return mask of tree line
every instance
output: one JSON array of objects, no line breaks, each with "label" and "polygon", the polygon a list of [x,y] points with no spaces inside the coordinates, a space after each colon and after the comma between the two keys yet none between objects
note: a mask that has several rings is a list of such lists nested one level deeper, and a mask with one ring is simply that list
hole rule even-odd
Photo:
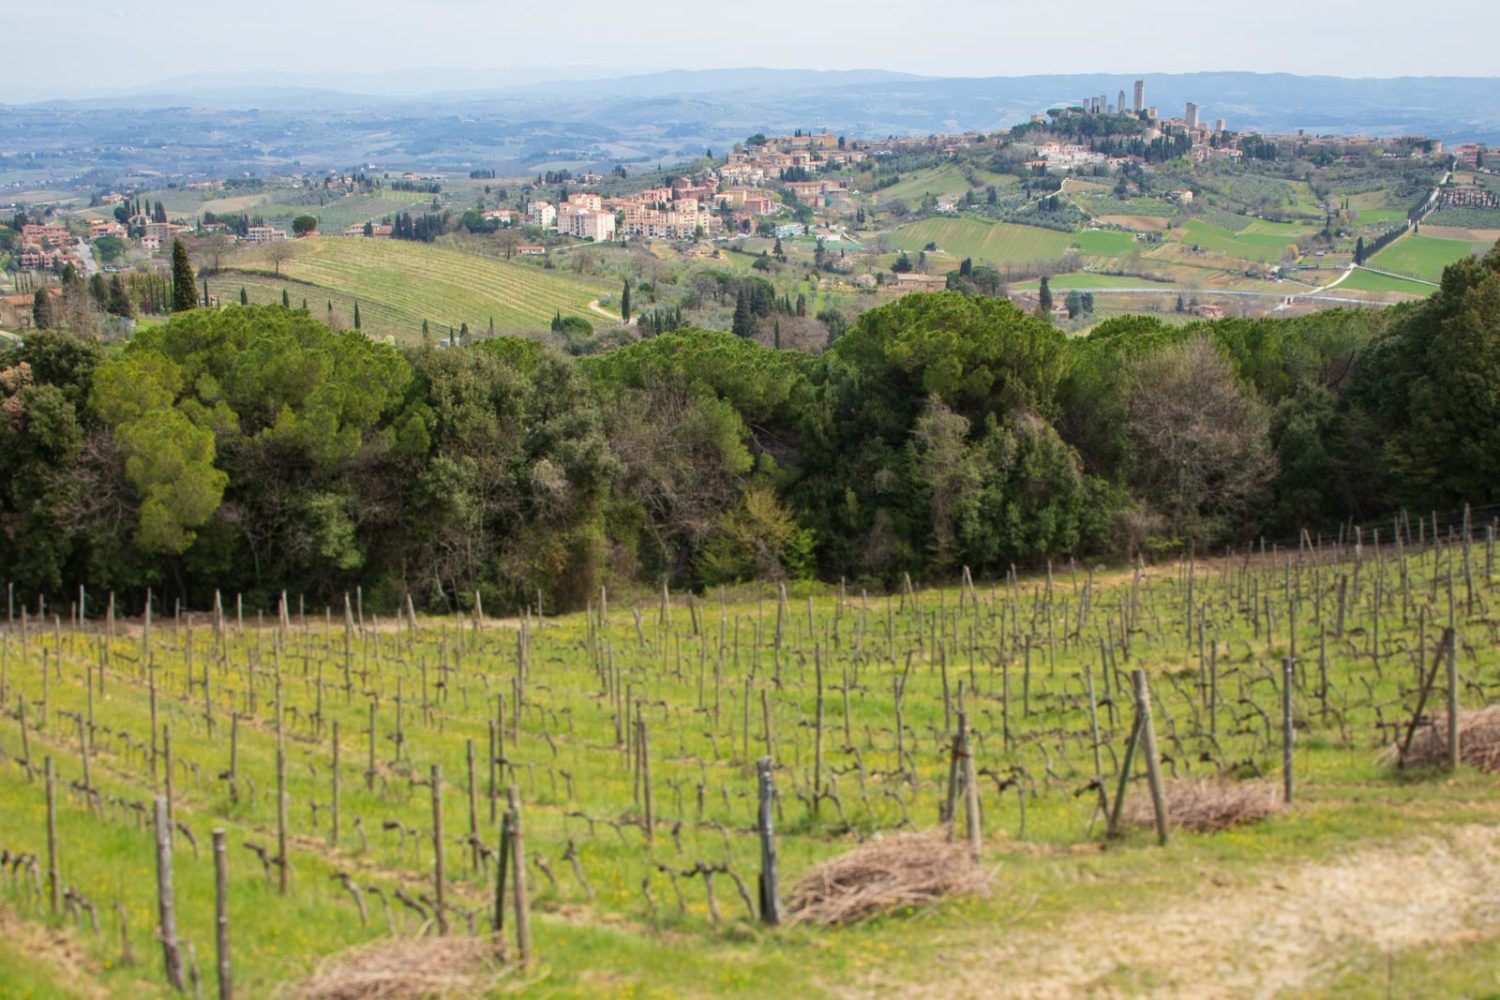
[{"label": "tree line", "polygon": [[972,571],[992,575],[1054,559],[1216,548],[1363,520],[1497,499],[1500,471],[1500,250],[1450,266],[1432,299],[1382,312],[1337,310],[1291,319],[1225,320],[1172,328],[1144,316],[1110,320],[1077,339],[1002,300],[949,293],[913,295],[864,314],[822,354],[774,350],[733,334],[682,328],[578,360],[523,339],[492,338],[464,348],[402,350],[320,324],[304,310],[250,306],[180,310],[112,356],[69,332],[39,331],[0,353],[0,564],[20,592],[64,598],[77,584],[134,595],[147,584],[205,606],[217,587],[268,602],[283,589],[327,600],[359,584],[374,606],[466,607],[478,591],[490,608],[517,607],[542,591],[548,608],[578,607],[604,583],[703,587],[752,578],[818,577],[872,587]]}]

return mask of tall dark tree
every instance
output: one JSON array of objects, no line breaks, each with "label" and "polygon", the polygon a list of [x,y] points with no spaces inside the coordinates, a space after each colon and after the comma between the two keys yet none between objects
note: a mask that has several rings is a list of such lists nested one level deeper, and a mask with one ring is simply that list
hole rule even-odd
[{"label": "tall dark tree", "polygon": [[1045,313],[1050,313],[1053,307],[1053,298],[1048,277],[1044,276],[1040,279],[1039,301],[1040,309]]},{"label": "tall dark tree", "polygon": [[748,338],[753,335],[753,320],[749,298],[744,288],[742,286],[737,295],[736,304],[732,324],[732,332],[739,337]]},{"label": "tall dark tree", "polygon": [[172,312],[190,311],[198,306],[195,276],[185,247],[180,240],[174,240],[172,254]]},{"label": "tall dark tree", "polygon": [[97,307],[102,310],[107,306],[108,298],[108,286],[102,274],[97,272],[89,277],[88,286],[90,295]]},{"label": "tall dark tree", "polygon": [[361,316],[358,302],[354,302],[353,317],[353,326],[355,330],[361,330]]},{"label": "tall dark tree", "polygon": [[1354,263],[1357,265],[1363,265],[1365,260],[1365,248],[1364,239],[1362,236],[1357,239],[1354,255]]},{"label": "tall dark tree", "polygon": [[114,274],[109,283],[109,291],[106,311],[110,314],[118,317],[127,318],[131,317],[134,311],[128,294],[120,274]]},{"label": "tall dark tree", "polygon": [[287,290],[283,288],[282,293],[282,306],[285,308],[290,308],[289,294]]},{"label": "tall dark tree", "polygon": [[248,297],[246,289],[242,285],[239,294],[240,305],[248,305]]},{"label": "tall dark tree", "polygon": [[32,319],[34,327],[39,330],[46,330],[52,328],[52,312],[50,296],[45,288],[35,290],[33,297]]},{"label": "tall dark tree", "polygon": [[625,279],[623,283],[621,299],[621,312],[622,320],[625,324],[629,324],[631,317],[631,298],[629,280]]}]

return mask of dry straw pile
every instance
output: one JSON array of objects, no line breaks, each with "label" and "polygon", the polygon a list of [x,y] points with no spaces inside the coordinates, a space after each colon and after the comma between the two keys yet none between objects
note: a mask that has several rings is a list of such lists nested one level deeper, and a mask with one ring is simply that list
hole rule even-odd
[{"label": "dry straw pile", "polygon": [[854,923],[902,908],[924,906],[948,896],[976,893],[987,889],[991,876],[970,856],[966,843],[950,841],[946,828],[920,833],[906,833],[876,838],[854,850],[818,865],[797,882],[785,902],[790,923],[808,923],[827,926]]},{"label": "dry straw pile", "polygon": [[401,938],[380,940],[331,957],[312,977],[294,990],[292,995],[309,1000],[404,1000],[431,997],[469,997],[483,995],[501,973],[496,958],[499,944],[488,937],[457,937]]},{"label": "dry straw pile", "polygon": [[[1480,709],[1460,710],[1458,717],[1459,725],[1459,753],[1461,762],[1481,770],[1492,772],[1500,771],[1500,705],[1493,705]],[[1447,716],[1444,712],[1419,728],[1414,735],[1404,761],[1406,766],[1444,766],[1448,763]]]},{"label": "dry straw pile", "polygon": [[[1172,827],[1198,832],[1213,832],[1261,820],[1282,807],[1277,788],[1269,782],[1251,781],[1239,782],[1213,778],[1171,779],[1164,784],[1164,796]],[[1123,809],[1123,818],[1131,824],[1150,825],[1154,823],[1153,805],[1150,796],[1141,794],[1127,797]]]}]

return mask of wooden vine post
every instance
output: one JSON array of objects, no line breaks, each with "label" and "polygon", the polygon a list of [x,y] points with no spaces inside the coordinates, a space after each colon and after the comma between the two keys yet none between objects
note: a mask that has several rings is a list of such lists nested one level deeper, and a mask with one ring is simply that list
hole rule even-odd
[{"label": "wooden vine post", "polygon": [[228,911],[228,867],[225,830],[221,828],[214,828],[211,833],[215,871],[215,895],[216,965],[219,1000],[233,1000],[229,936],[230,927]]},{"label": "wooden vine post", "polygon": [[523,970],[528,965],[531,953],[531,939],[526,881],[524,842],[522,832],[520,798],[517,786],[511,785],[508,792],[509,816],[510,858],[514,873],[513,890],[516,937],[519,963]]},{"label": "wooden vine post", "polygon": [[1282,728],[1282,754],[1284,802],[1288,805],[1292,804],[1294,795],[1293,747],[1294,743],[1293,706],[1292,700],[1294,675],[1294,660],[1287,656],[1283,661],[1281,692]]},{"label": "wooden vine post", "polygon": [[54,918],[61,912],[62,890],[60,871],[56,813],[56,774],[53,759],[49,756],[44,759],[48,864],[47,876],[50,911]]},{"label": "wooden vine post", "polygon": [[432,838],[434,855],[433,873],[434,881],[436,926],[439,935],[446,935],[448,931],[445,896],[444,848],[443,839],[441,793],[441,774],[440,765],[432,764],[430,774],[433,820]]},{"label": "wooden vine post", "polygon": [[1137,716],[1140,721],[1140,745],[1144,754],[1159,844],[1166,845],[1169,837],[1169,820],[1152,717],[1150,698],[1145,671],[1138,668],[1132,671],[1135,690]]},{"label": "wooden vine post", "polygon": [[757,759],[759,802],[757,817],[757,831],[760,843],[761,867],[759,878],[759,897],[761,920],[772,927],[780,923],[781,917],[777,881],[777,857],[773,824],[775,791],[773,781],[773,759],[767,756]]},{"label": "wooden vine post", "polygon": [[175,904],[172,876],[172,837],[166,797],[158,795],[154,800],[154,814],[159,922],[158,937],[162,945],[165,971],[169,983],[179,993],[184,991],[182,958],[177,937]]}]

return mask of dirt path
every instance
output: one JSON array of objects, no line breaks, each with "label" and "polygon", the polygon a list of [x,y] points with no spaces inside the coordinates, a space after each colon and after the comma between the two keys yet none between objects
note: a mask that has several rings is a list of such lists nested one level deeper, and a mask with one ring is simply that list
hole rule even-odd
[{"label": "dirt path", "polygon": [[1088,914],[1052,932],[994,927],[950,936],[922,965],[939,973],[935,981],[904,984],[885,979],[850,984],[845,995],[963,998],[992,997],[1058,998],[1083,996],[1268,997],[1321,984],[1351,957],[1393,954],[1407,949],[1435,947],[1500,934],[1500,828],[1472,824],[1397,846],[1363,848],[1330,861],[1304,863],[1221,886],[1204,882],[1192,894],[1168,898],[1137,913]]},{"label": "dirt path", "polygon": [[611,320],[618,324],[620,320],[619,314],[609,311],[602,307],[598,299],[589,301],[587,308],[599,315]]}]

